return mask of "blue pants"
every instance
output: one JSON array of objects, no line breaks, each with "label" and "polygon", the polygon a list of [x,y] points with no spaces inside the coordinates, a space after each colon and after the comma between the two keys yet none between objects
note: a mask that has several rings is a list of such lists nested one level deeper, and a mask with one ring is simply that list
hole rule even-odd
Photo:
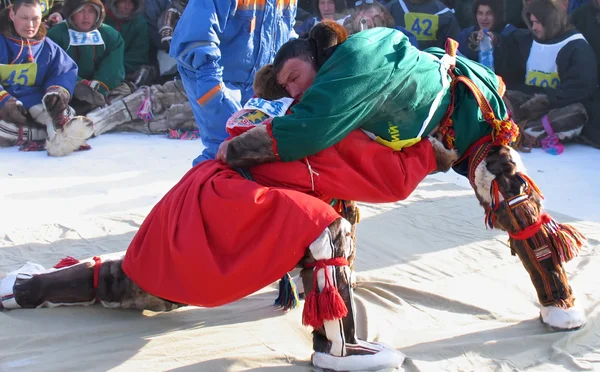
[{"label": "blue pants", "polygon": [[[225,82],[225,85],[228,89],[226,94],[229,102],[222,107],[216,112],[210,112],[199,105],[192,95],[188,94],[188,98],[199,130],[199,135],[205,148],[201,154],[193,161],[192,165],[194,166],[201,162],[206,160],[215,159],[219,146],[228,136],[226,129],[226,123],[232,114],[241,109],[246,102],[252,97],[254,93],[251,84],[244,84]],[[197,83],[195,79],[191,79],[181,74],[183,86],[186,92],[194,92]]]}]

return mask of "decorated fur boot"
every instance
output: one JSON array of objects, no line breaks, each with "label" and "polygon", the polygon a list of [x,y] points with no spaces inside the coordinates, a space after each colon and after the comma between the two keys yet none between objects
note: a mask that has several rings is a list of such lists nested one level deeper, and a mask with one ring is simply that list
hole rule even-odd
[{"label": "decorated fur boot", "polygon": [[580,328],[585,322],[585,314],[576,304],[563,264],[576,257],[585,242],[585,237],[575,228],[566,224],[560,224],[544,211],[541,201],[543,197],[535,183],[527,176],[518,153],[509,147],[484,143],[473,151],[469,159],[469,179],[479,201],[486,211],[486,224],[491,228],[498,228],[508,232],[510,246],[513,254],[518,256],[529,274],[542,306],[540,316],[543,323],[556,330],[572,330]]},{"label": "decorated fur boot", "polygon": [[156,311],[169,311],[182,306],[153,296],[139,288],[122,270],[122,258],[112,259],[103,259],[98,257],[80,262],[72,257],[68,257],[57,264],[54,268],[47,270],[40,265],[28,263],[19,269],[10,273],[0,281],[1,308],[8,309],[50,307],[64,306],[89,305],[99,302],[105,307],[116,308],[126,308]]}]

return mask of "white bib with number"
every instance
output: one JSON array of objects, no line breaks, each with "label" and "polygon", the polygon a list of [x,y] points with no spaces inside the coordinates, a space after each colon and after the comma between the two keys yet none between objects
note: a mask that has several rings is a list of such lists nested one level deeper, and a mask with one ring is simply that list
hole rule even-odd
[{"label": "white bib with number", "polygon": [[104,45],[104,42],[100,33],[99,30],[95,30],[87,32],[80,32],[70,29],[69,30],[70,42],[70,46],[96,45]]},{"label": "white bib with number", "polygon": [[526,66],[526,73],[525,82],[527,85],[548,88],[552,88],[556,89],[560,83],[560,79],[556,62],[557,57],[561,49],[571,41],[581,39],[585,40],[584,36],[578,33],[560,42],[553,44],[543,44],[533,41],[530,51]]},{"label": "white bib with number", "polygon": [[255,97],[250,99],[244,106],[244,109],[256,109],[266,114],[271,117],[277,117],[284,116],[294,100],[291,98],[285,97],[274,101],[270,101],[260,98]]}]

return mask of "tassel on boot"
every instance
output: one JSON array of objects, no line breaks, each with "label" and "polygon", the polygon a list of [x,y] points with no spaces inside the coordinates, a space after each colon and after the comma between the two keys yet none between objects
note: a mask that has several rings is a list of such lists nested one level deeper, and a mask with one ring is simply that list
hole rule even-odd
[{"label": "tassel on boot", "polygon": [[[333,284],[330,275],[328,266],[348,266],[348,261],[344,258],[339,257],[326,260],[319,260],[311,265],[315,267],[312,291],[306,296],[303,313],[303,325],[310,326],[316,329],[322,327],[325,321],[339,319],[345,317],[348,313],[347,307],[338,290]],[[318,274],[319,270],[324,270],[325,278],[325,282],[322,290],[317,293],[318,288]]]},{"label": "tassel on boot", "polygon": [[289,273],[286,273],[279,282],[279,291],[278,296],[273,305],[279,307],[286,311],[294,309],[298,306],[299,302],[299,297],[296,285]]}]

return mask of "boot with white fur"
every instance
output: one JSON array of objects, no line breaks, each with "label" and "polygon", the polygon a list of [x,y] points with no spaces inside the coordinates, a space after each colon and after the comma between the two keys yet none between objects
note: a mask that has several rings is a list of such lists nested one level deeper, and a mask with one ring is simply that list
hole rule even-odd
[{"label": "boot with white fur", "polygon": [[585,314],[581,308],[576,305],[567,309],[554,306],[548,306],[541,308],[540,315],[542,322],[554,330],[561,331],[576,330],[582,327],[585,323],[586,319]]},{"label": "boot with white fur", "polygon": [[61,129],[55,130],[49,126],[47,127],[48,133],[48,138],[46,141],[46,149],[49,156],[65,156],[77,150],[82,146],[87,145],[86,140],[94,134],[94,126],[92,120],[84,116],[75,116]]}]

